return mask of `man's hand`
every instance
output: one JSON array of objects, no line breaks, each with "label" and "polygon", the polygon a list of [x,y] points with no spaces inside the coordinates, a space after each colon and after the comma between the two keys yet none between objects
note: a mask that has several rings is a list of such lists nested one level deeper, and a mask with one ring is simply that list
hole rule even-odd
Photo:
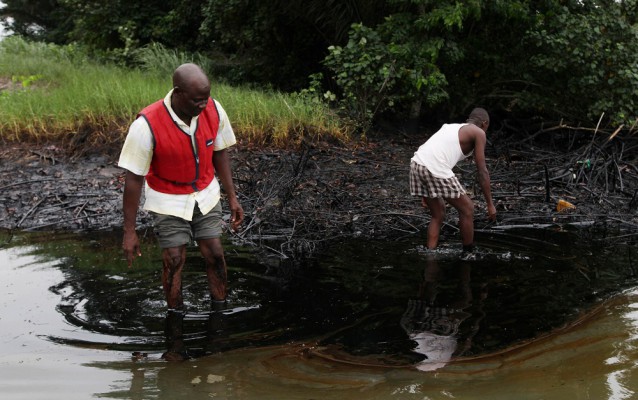
[{"label": "man's hand", "polygon": [[236,196],[230,166],[230,160],[227,149],[214,151],[213,162],[216,173],[228,198],[229,206],[231,213],[230,224],[231,230],[238,231],[241,224],[244,218],[244,212]]},{"label": "man's hand", "polygon": [[496,209],[494,205],[488,205],[487,209],[488,213],[488,219],[491,221],[496,221]]},{"label": "man's hand", "polygon": [[244,212],[242,207],[238,201],[229,201],[229,205],[231,213],[230,223],[231,225],[231,229],[236,232],[239,231],[240,226],[243,221],[244,217]]},{"label": "man's hand", "polygon": [[124,234],[122,247],[124,254],[126,260],[129,268],[132,266],[132,263],[135,258],[141,256],[141,250],[137,234],[134,230],[133,232],[125,232]]},{"label": "man's hand", "polygon": [[127,171],[125,177],[125,182],[123,198],[123,207],[124,221],[123,226],[124,232],[122,248],[129,267],[130,268],[135,257],[141,255],[139,240],[135,230],[136,216],[144,182],[144,177]]}]

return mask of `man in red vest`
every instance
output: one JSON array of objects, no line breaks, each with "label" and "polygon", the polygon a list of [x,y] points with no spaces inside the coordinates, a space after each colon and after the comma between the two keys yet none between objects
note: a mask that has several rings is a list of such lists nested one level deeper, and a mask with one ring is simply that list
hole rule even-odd
[{"label": "man in red vest", "polygon": [[143,109],[131,125],[119,159],[119,166],[126,170],[123,204],[124,223],[123,250],[130,268],[135,257],[141,255],[139,240],[136,231],[136,218],[143,187],[145,196],[144,208],[153,215],[154,227],[162,252],[163,264],[162,283],[169,309],[183,309],[182,276],[186,255],[186,245],[195,239],[206,262],[206,270],[212,302],[225,302],[227,293],[227,269],[220,237],[222,233],[222,213],[218,177],[226,193],[231,214],[231,228],[237,231],[245,216],[235,192],[227,148],[237,143],[226,113],[219,103],[210,97],[211,86],[206,74],[196,64],[183,64],[176,69],[173,76],[173,89],[163,98]]}]

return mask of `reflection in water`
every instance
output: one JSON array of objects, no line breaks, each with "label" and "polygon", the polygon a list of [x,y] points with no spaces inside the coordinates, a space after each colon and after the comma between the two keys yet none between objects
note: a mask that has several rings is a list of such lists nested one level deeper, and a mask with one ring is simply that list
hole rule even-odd
[{"label": "reflection in water", "polygon": [[[584,234],[567,231],[526,230],[518,232],[481,233],[482,249],[475,260],[463,262],[454,251],[441,249],[427,256],[417,251],[412,242],[348,242],[331,248],[331,253],[303,267],[259,264],[246,250],[227,245],[232,259],[228,304],[211,312],[204,282],[186,277],[200,274],[205,267],[194,250],[188,252],[185,280],[192,283],[184,288],[184,298],[189,310],[182,321],[182,341],[190,357],[195,357],[251,346],[268,346],[297,341],[316,340],[321,346],[319,353],[372,365],[410,366],[423,361],[425,341],[439,343],[439,356],[431,352],[426,360],[471,357],[495,352],[559,328],[619,290],[636,282],[631,264],[631,248],[596,248],[578,239]],[[65,278],[52,284],[51,290],[62,298],[57,308],[69,324],[79,327],[71,337],[50,337],[57,342],[161,354],[166,352],[166,310],[162,295],[157,260],[146,255],[130,270],[122,263],[117,235],[96,234],[80,241],[67,234],[56,239],[28,236],[40,257],[54,260]],[[149,247],[142,254],[156,254]],[[421,344],[415,354],[415,339]],[[549,243],[547,250],[540,247],[542,243]]]},{"label": "reflection in water", "polygon": [[[470,309],[473,305],[474,299],[470,284],[471,262],[462,260],[457,264],[451,266],[456,272],[458,282],[448,299],[440,297],[442,272],[434,251],[429,251],[425,257],[425,269],[417,298],[409,300],[407,308],[400,321],[401,326],[417,344],[415,351],[426,356],[423,360],[414,365],[421,371],[433,371],[446,365],[452,358],[463,355],[471,346],[472,339],[478,330],[480,321],[484,315],[481,309],[483,301],[487,295],[487,287],[482,285],[474,311]],[[461,335],[461,325],[465,322],[469,327]]]},{"label": "reflection in water", "polygon": [[228,308],[227,301],[212,301],[212,310],[207,314],[190,314],[181,310],[168,310],[166,316],[166,326],[165,333],[167,350],[162,354],[161,358],[167,361],[184,361],[193,357],[192,353],[187,346],[187,339],[184,332],[184,321],[186,317],[193,320],[206,320],[206,331],[203,339],[196,342],[192,340],[191,341],[204,346],[194,353],[195,356],[216,353],[222,350],[219,344],[228,342],[230,332],[227,325],[228,315],[235,310]]},{"label": "reflection in water", "polygon": [[[12,249],[0,249],[1,255],[10,260],[3,275],[0,320],[4,338],[0,352],[0,383],[4,398],[46,398],[85,399],[91,397],[147,399],[263,398],[338,399],[349,397],[415,399],[512,399],[555,400],[569,398],[625,400],[637,395],[638,294],[631,292],[613,302],[607,300],[626,288],[636,287],[633,247],[593,247],[571,231],[528,231],[483,235],[480,257],[466,264],[454,252],[438,251],[430,256],[418,252],[414,242],[344,243],[306,268],[294,269],[257,263],[239,249],[232,249],[232,285],[228,303],[211,312],[205,285],[196,283],[184,288],[188,314],[167,315],[155,260],[141,260],[133,270],[121,265],[118,237],[111,242],[108,235],[87,237],[38,235],[17,238]],[[194,257],[187,262],[194,275],[204,266]],[[440,344],[438,354],[424,341],[415,347],[415,340],[432,341]],[[189,359],[184,362],[165,362],[171,356]]]},{"label": "reflection in water", "polygon": [[326,400],[350,398],[381,399],[411,399],[512,400],[539,400],[590,399],[621,400],[632,399],[638,391],[638,355],[634,348],[638,342],[638,315],[634,312],[638,299],[638,289],[605,304],[579,324],[565,330],[558,336],[550,336],[498,354],[453,363],[433,374],[407,369],[367,368],[351,364],[335,363],[324,358],[309,357],[306,348],[312,344],[294,343],[287,345],[235,350],[182,363],[162,363],[150,360],[133,363],[118,362],[94,363],[93,367],[110,370],[130,370],[131,378],[109,392],[99,393],[99,397],[109,398],[150,399],[168,400],[183,397],[191,399],[256,399],[273,398],[298,399],[319,398]]}]

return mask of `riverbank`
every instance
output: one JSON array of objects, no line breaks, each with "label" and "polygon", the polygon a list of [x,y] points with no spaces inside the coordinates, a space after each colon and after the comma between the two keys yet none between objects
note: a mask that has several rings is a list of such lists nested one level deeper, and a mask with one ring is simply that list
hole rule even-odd
[{"label": "riverbank", "polygon": [[[419,201],[409,195],[408,176],[410,156],[425,138],[411,135],[395,135],[395,139],[377,138],[354,144],[307,143],[295,149],[264,148],[256,145],[240,144],[231,150],[235,181],[246,216],[242,232],[230,236],[235,240],[281,257],[298,258],[310,255],[324,246],[345,237],[390,239],[412,235],[423,235],[429,218]],[[492,192],[498,213],[498,223],[487,224],[485,206],[477,181],[474,163],[459,163],[457,174],[476,203],[475,229],[506,229],[513,226],[530,225],[602,224],[628,231],[625,240],[635,240],[638,229],[638,170],[636,166],[636,152],[619,152],[612,146],[593,146],[587,141],[566,151],[555,146],[535,146],[511,139],[500,138],[488,150],[487,159],[492,181]],[[76,149],[70,154],[67,147],[55,144],[31,145],[8,143],[0,154],[0,228],[12,230],[43,231],[118,230],[122,225],[121,202],[124,172],[116,165],[119,149]],[[458,240],[455,210],[449,208],[442,240]],[[142,231],[150,228],[151,222],[147,214],[140,211],[138,225]],[[636,138],[630,138],[620,146],[625,149],[634,147]],[[574,207],[558,211],[557,206],[561,200]]]}]

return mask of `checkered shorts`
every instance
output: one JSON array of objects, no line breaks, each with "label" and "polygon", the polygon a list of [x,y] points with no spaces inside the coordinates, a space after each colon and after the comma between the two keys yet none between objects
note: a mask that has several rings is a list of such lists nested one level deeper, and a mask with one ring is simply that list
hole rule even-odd
[{"label": "checkered shorts", "polygon": [[426,167],[412,161],[411,165],[409,178],[411,195],[432,198],[442,197],[443,198],[457,198],[466,193],[459,181],[455,176],[450,178],[443,179],[435,177],[430,173]]}]

